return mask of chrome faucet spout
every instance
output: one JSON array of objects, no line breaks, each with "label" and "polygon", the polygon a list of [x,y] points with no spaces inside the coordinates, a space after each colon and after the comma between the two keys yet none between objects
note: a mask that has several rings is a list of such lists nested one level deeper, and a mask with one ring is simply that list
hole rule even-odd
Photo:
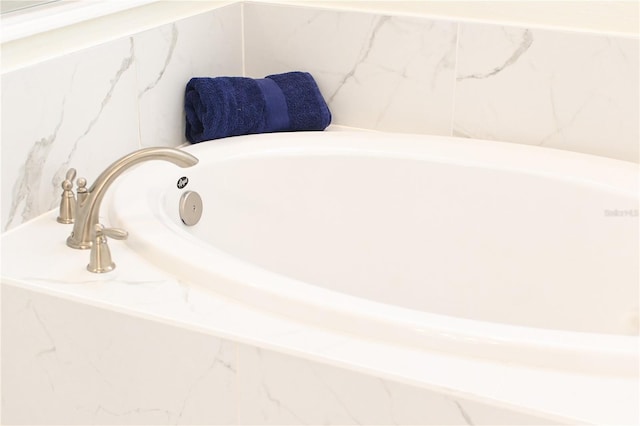
[{"label": "chrome faucet spout", "polygon": [[76,206],[76,218],[72,232],[67,241],[67,246],[78,249],[87,249],[91,247],[94,229],[99,220],[100,206],[106,192],[115,179],[132,166],[146,161],[157,160],[168,161],[182,168],[191,167],[198,163],[198,159],[189,153],[177,149],[164,147],[152,147],[135,151],[121,158],[110,165],[99,175],[94,183],[87,191],[87,195]]}]

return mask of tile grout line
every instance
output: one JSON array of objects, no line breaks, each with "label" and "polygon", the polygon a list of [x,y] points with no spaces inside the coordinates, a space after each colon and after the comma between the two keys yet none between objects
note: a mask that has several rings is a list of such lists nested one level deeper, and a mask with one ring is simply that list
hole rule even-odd
[{"label": "tile grout line", "polygon": [[450,124],[450,136],[454,136],[455,122],[455,117],[457,102],[456,98],[457,90],[457,79],[459,60],[460,37],[461,31],[461,23],[456,21],[456,28],[455,51],[454,65],[453,76],[453,84],[451,113]]}]

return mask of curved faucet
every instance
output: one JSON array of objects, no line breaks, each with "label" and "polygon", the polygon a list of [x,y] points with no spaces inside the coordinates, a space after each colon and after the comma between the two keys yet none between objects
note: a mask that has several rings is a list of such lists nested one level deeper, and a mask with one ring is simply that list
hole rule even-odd
[{"label": "curved faucet", "polygon": [[77,249],[89,249],[92,244],[92,238],[95,231],[95,225],[99,223],[99,213],[101,203],[107,190],[116,178],[126,170],[139,163],[152,160],[161,160],[170,162],[180,167],[190,167],[198,163],[198,159],[189,153],[172,148],[162,147],[152,147],[135,151],[121,158],[110,165],[99,175],[94,183],[87,191],[87,195],[77,202],[76,209],[76,218],[72,232],[67,241],[68,246]]}]

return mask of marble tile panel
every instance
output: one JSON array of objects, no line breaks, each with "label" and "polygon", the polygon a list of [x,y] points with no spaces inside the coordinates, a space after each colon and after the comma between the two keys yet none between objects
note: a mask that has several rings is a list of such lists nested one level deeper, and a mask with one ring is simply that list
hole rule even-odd
[{"label": "marble tile panel", "polygon": [[638,161],[640,117],[639,106],[639,40],[634,38],[465,23],[460,26],[454,120],[454,134],[462,136],[530,144],[581,152],[630,161]]},{"label": "marble tile panel", "polygon": [[298,70],[310,72],[316,80],[332,112],[334,124],[390,131],[451,135],[451,125],[457,24],[450,22],[362,13],[264,5],[248,3],[244,5],[246,74],[257,79],[269,74]]},{"label": "marble tile panel", "polygon": [[469,401],[347,370],[244,345],[238,345],[238,363],[240,367],[238,377],[239,424],[332,424],[349,425],[356,424],[401,425],[462,425],[483,424],[504,425],[522,424],[551,424],[547,420],[477,402]]},{"label": "marble tile panel", "polygon": [[2,417],[2,424],[231,424],[235,422],[235,386],[236,368],[235,344],[209,336],[72,302],[9,286],[3,286],[2,309]]},{"label": "marble tile panel", "polygon": [[2,75],[2,100],[1,195],[2,199],[1,230],[6,230],[46,212],[60,203],[60,185],[69,166],[77,168],[79,176],[87,177],[90,183],[113,160],[139,147],[137,104],[135,96],[134,48],[132,39],[122,39],[105,45],[89,49]]},{"label": "marble tile panel", "polygon": [[226,75],[237,76],[242,74],[242,61],[241,4],[235,4],[143,32],[133,37],[138,86],[137,95],[139,103],[141,146],[177,146],[185,142],[184,93],[185,87],[190,77],[204,77]]}]

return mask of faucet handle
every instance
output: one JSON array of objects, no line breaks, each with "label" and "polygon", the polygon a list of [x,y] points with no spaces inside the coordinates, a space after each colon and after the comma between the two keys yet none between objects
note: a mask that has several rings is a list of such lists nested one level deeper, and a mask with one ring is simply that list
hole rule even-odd
[{"label": "faucet handle", "polygon": [[128,235],[128,232],[122,229],[114,228],[106,228],[101,224],[96,224],[94,228],[95,234],[91,248],[90,261],[87,266],[87,270],[94,273],[101,273],[108,272],[114,269],[116,265],[112,260],[110,251],[107,242],[107,237],[119,240],[127,239]]},{"label": "faucet handle", "polygon": [[65,180],[72,181],[75,179],[76,175],[76,169],[74,168],[69,168],[66,174]]},{"label": "faucet handle", "polygon": [[77,181],[76,179],[77,188],[76,192],[77,202],[81,204],[84,203],[84,202],[88,195],[88,191],[86,187],[87,183],[87,182],[86,178],[82,177],[78,177]]},{"label": "faucet handle", "polygon": [[[61,186],[63,190],[61,197],[59,210],[59,214],[56,220],[60,223],[66,224],[70,224],[74,222],[76,209],[76,200],[73,191],[73,185],[72,181],[75,176],[75,169],[71,169],[67,174],[67,178],[62,182]],[[73,170],[73,174],[69,173]]]},{"label": "faucet handle", "polygon": [[100,224],[95,227],[97,235],[99,226],[103,235],[113,239],[120,240],[124,240],[128,238],[128,233],[126,230],[118,228],[105,228]]}]

